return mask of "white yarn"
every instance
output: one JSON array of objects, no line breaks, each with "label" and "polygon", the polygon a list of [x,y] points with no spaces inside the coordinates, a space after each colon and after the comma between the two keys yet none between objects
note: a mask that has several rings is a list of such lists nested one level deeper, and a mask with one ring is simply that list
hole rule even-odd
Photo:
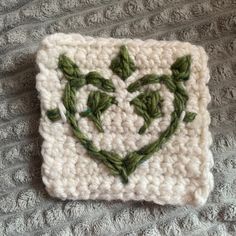
[{"label": "white yarn", "polygon": [[66,113],[66,109],[63,104],[64,103],[59,103],[58,106],[58,110],[59,108],[60,115],[63,121],[66,122],[67,120],[65,113]]},{"label": "white yarn", "polygon": [[[211,143],[211,136],[208,129],[210,118],[207,108],[210,98],[209,92],[206,84],[209,79],[209,71],[207,67],[207,56],[203,48],[186,43],[176,41],[170,42],[150,40],[101,38],[84,37],[78,34],[60,34],[49,35],[43,41],[37,55],[37,63],[41,71],[37,76],[37,88],[40,95],[42,115],[40,123],[40,133],[44,139],[42,147],[43,162],[42,169],[43,180],[50,195],[63,199],[98,199],[143,200],[152,201],[159,204],[190,204],[203,205],[213,187],[213,177],[210,170],[213,164],[213,159],[209,147]],[[140,165],[130,177],[127,185],[122,184],[119,177],[112,176],[104,165],[91,159],[82,146],[73,135],[70,126],[66,123],[65,109],[61,101],[65,84],[61,71],[57,69],[58,58],[63,52],[76,63],[84,74],[90,71],[99,71],[106,79],[112,79],[117,91],[113,94],[118,102],[118,106],[113,105],[101,116],[105,133],[99,133],[90,120],[80,117],[79,113],[87,108],[87,100],[89,92],[98,89],[90,85],[86,85],[76,93],[77,105],[76,117],[80,128],[94,143],[98,148],[116,152],[124,156],[128,152],[136,150],[153,141],[169,126],[173,104],[173,94],[163,85],[149,85],[148,88],[159,89],[164,102],[163,107],[164,116],[154,121],[142,136],[137,132],[143,123],[143,118],[137,115],[129,103],[139,92],[131,93],[127,92],[127,86],[147,73],[170,74],[170,66],[177,58],[188,54],[192,55],[191,77],[186,83],[186,88],[189,94],[189,100],[187,104],[187,111],[197,112],[196,119],[190,123],[181,122],[177,132],[164,146],[147,161]],[[122,44],[125,44],[138,69],[125,82],[113,74],[109,67],[112,58],[116,56]],[[58,107],[63,120],[53,123],[46,116],[46,110]]]}]

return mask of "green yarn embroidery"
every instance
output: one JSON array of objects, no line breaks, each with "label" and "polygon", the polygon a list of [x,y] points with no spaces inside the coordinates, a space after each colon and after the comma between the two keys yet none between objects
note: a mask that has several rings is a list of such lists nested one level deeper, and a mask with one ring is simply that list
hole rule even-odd
[{"label": "green yarn embroidery", "polygon": [[103,127],[102,129],[101,114],[108,109],[111,105],[116,104],[117,104],[116,98],[99,91],[93,91],[91,92],[90,92],[87,103],[88,109],[85,111],[80,113],[80,116],[84,117],[88,117],[95,125],[100,132],[104,132]]},{"label": "green yarn embroidery", "polygon": [[189,79],[190,74],[191,56],[189,55],[186,56],[178,58],[177,59],[173,65],[172,63],[171,69],[173,77],[177,80],[182,80],[184,81]]},{"label": "green yarn embroidery", "polygon": [[146,90],[145,92],[140,94],[129,103],[132,105],[134,105],[134,109],[137,114],[143,117],[144,121],[144,125],[140,128],[139,133],[139,134],[143,134],[150,125],[154,119],[161,117],[163,115],[161,111],[163,99],[160,96],[159,92],[157,91],[150,91]]},{"label": "green yarn embroidery", "polygon": [[195,118],[197,114],[193,112],[186,112],[185,116],[183,120],[184,122],[189,123],[187,122],[192,122]]},{"label": "green yarn embroidery", "polygon": [[97,72],[93,71],[94,72],[89,72],[86,76],[86,83],[89,84],[90,84],[104,91],[109,92],[113,92],[115,91],[115,87],[112,81],[104,78]]},{"label": "green yarn embroidery", "polygon": [[71,79],[75,77],[76,79],[79,75],[80,77],[80,71],[78,66],[69,58],[63,54],[59,56],[58,68],[62,71],[63,71],[64,77],[67,79]]},{"label": "green yarn embroidery", "polygon": [[159,76],[155,74],[148,74],[144,76],[140,79],[130,84],[127,89],[130,93],[137,91],[139,91],[143,86],[153,84],[160,83],[160,81],[165,79],[166,78],[168,79],[169,77],[167,75],[163,75]]},{"label": "green yarn embroidery", "polygon": [[[182,114],[186,109],[188,99],[188,95],[183,83],[189,79],[190,74],[191,58],[189,55],[179,58],[171,65],[172,76],[164,75],[159,76],[154,74],[148,74],[128,86],[128,91],[132,93],[139,90],[145,85],[160,83],[164,84],[174,95],[174,110],[171,114],[171,118],[170,125],[160,135],[155,141],[135,151],[129,153],[123,158],[117,153],[104,150],[99,150],[86,136],[80,129],[77,121],[75,117],[76,108],[75,103],[75,94],[78,89],[87,84],[91,84],[106,92],[112,92],[116,89],[111,81],[106,79],[96,72],[91,72],[86,75],[82,75],[78,67],[65,55],[60,55],[58,66],[68,81],[65,87],[62,100],[66,110],[66,118],[72,129],[74,135],[85,148],[90,157],[100,161],[109,169],[111,174],[120,176],[124,183],[128,183],[128,176],[132,174],[140,164],[147,160],[165,144],[177,130]],[[158,91],[146,90],[133,99],[130,103],[134,106],[135,112],[144,118],[144,125],[140,128],[139,133],[143,133],[150,125],[152,121],[162,115],[161,109],[163,100]],[[102,92],[98,91],[94,91],[89,94],[87,103],[88,109],[79,115],[87,117],[93,121],[98,129],[103,132],[100,115],[113,104],[118,104],[114,97]],[[123,79],[127,79],[136,68],[133,62],[131,61],[126,47],[122,46],[118,57],[112,60],[111,67],[114,73],[118,74]],[[46,114],[51,121],[57,121],[61,116],[58,108],[54,109],[48,110]],[[196,118],[196,113],[190,112],[186,112],[184,119],[185,122],[191,122]]]},{"label": "green yarn embroidery", "polygon": [[133,61],[129,55],[128,51],[126,47],[127,46],[122,45],[120,48],[120,51],[117,57],[113,58],[111,63],[110,68],[113,72],[114,73],[118,75],[122,80],[126,80],[136,69],[136,67]]},{"label": "green yarn embroidery", "polygon": [[63,96],[62,100],[65,107],[67,111],[71,113],[71,114],[75,114],[76,110],[76,103],[75,99],[76,95],[76,88],[74,87],[68,82],[65,87]]},{"label": "green yarn embroidery", "polygon": [[52,121],[53,121],[53,122],[58,120],[61,119],[61,116],[58,108],[50,110],[49,109],[46,113],[47,117]]},{"label": "green yarn embroidery", "polygon": [[59,56],[58,68],[62,71],[64,76],[69,82],[71,87],[75,89],[78,89],[82,87],[87,84],[90,84],[104,91],[109,92],[113,92],[115,91],[115,87],[112,81],[104,78],[98,72],[94,71],[90,72],[86,75],[81,74],[79,69],[77,65],[69,58],[63,54]]}]

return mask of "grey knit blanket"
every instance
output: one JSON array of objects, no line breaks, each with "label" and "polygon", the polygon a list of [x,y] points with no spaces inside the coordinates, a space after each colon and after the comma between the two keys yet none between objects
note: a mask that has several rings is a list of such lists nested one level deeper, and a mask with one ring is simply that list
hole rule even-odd
[{"label": "grey knit blanket", "polygon": [[[0,0],[0,7],[0,235],[35,235],[40,236],[102,235],[150,236],[161,235],[202,235],[236,235],[236,82],[236,38],[236,4],[235,0],[106,0]],[[161,206],[148,202],[128,202],[124,203],[119,201],[108,202],[102,201],[61,201],[50,197],[46,192],[42,183],[40,170],[42,162],[40,151],[41,140],[38,132],[39,116],[40,109],[35,86],[35,77],[37,70],[35,63],[35,54],[40,41],[44,36],[58,32],[78,32],[85,35],[139,38],[144,39],[148,38],[186,41],[203,46],[210,57],[209,65],[211,73],[211,79],[209,85],[212,101],[208,107],[211,114],[211,130],[214,142],[212,148],[215,164],[213,171],[215,182],[214,190],[210,196],[206,205],[198,208],[186,207]]]}]

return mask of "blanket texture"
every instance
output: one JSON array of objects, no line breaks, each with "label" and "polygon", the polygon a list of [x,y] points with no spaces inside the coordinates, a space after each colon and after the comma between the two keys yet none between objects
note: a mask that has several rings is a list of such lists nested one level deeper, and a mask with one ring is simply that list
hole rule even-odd
[{"label": "blanket texture", "polygon": [[[236,235],[236,180],[236,137],[235,118],[236,114],[235,41],[235,15],[236,5],[234,0],[132,0],[73,0],[69,1],[61,0],[0,0],[0,73],[1,77],[0,82],[0,170],[0,235],[131,235]],[[38,72],[35,65],[35,56],[40,42],[45,36],[57,32],[77,32],[85,35],[121,38],[121,37],[132,38],[187,41],[203,46],[209,56],[209,63],[211,78],[209,85],[212,100],[208,108],[211,115],[211,132],[213,136],[212,150],[215,164],[212,170],[214,175],[215,187],[205,206],[196,208],[163,206],[145,202],[95,201],[63,201],[52,198],[47,194],[41,179],[40,169],[42,164],[41,149],[41,141],[38,131],[40,113],[38,95],[35,88],[35,77]]]}]

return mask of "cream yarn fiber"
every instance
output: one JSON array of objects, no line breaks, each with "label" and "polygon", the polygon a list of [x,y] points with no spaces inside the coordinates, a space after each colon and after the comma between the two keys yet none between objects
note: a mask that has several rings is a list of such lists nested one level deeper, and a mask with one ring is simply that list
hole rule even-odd
[{"label": "cream yarn fiber", "polygon": [[[41,105],[40,133],[44,140],[42,147],[43,162],[42,169],[42,179],[50,195],[63,199],[101,199],[110,200],[119,199],[124,201],[131,200],[141,200],[152,201],[159,204],[167,204],[182,205],[186,204],[201,205],[205,203],[209,194],[213,187],[213,177],[209,169],[213,166],[213,159],[209,147],[211,143],[211,136],[209,132],[210,117],[206,107],[211,99],[206,85],[209,80],[209,71],[207,67],[207,56],[203,48],[186,43],[175,41],[171,42],[151,40],[100,38],[85,37],[79,34],[64,34],[60,33],[48,36],[43,40],[37,55],[37,61],[40,71],[36,79]],[[171,74],[170,66],[179,57],[190,54],[192,58],[190,79],[185,83],[189,98],[187,105],[187,109],[198,114],[192,123],[181,122],[177,131],[165,145],[148,160],[139,166],[135,172],[130,175],[128,184],[123,184],[119,177],[113,176],[102,163],[96,161],[89,156],[84,148],[73,135],[65,116],[61,99],[65,85],[62,72],[58,68],[58,56],[63,53],[76,63],[82,72],[98,71],[104,78],[112,80],[116,88],[114,95],[119,105],[113,105],[102,114],[104,133],[98,132],[94,125],[89,119],[80,117],[79,113],[85,110],[87,106],[87,99],[90,91],[98,89],[92,85],[87,85],[79,90],[76,95],[77,101],[77,109],[76,118],[81,129],[98,148],[116,152],[123,156],[128,152],[136,150],[155,140],[161,132],[167,128],[170,122],[174,96],[164,85],[147,85],[148,88],[159,89],[161,95],[164,99],[163,104],[164,116],[154,120],[144,134],[139,135],[138,131],[143,123],[143,118],[135,113],[129,102],[140,93],[139,92],[129,93],[127,89],[128,85],[146,74]],[[121,45],[126,45],[130,55],[138,68],[127,80],[123,81],[109,69],[110,62],[117,54]],[[46,110],[60,107],[62,120],[52,123],[46,115]]]}]

